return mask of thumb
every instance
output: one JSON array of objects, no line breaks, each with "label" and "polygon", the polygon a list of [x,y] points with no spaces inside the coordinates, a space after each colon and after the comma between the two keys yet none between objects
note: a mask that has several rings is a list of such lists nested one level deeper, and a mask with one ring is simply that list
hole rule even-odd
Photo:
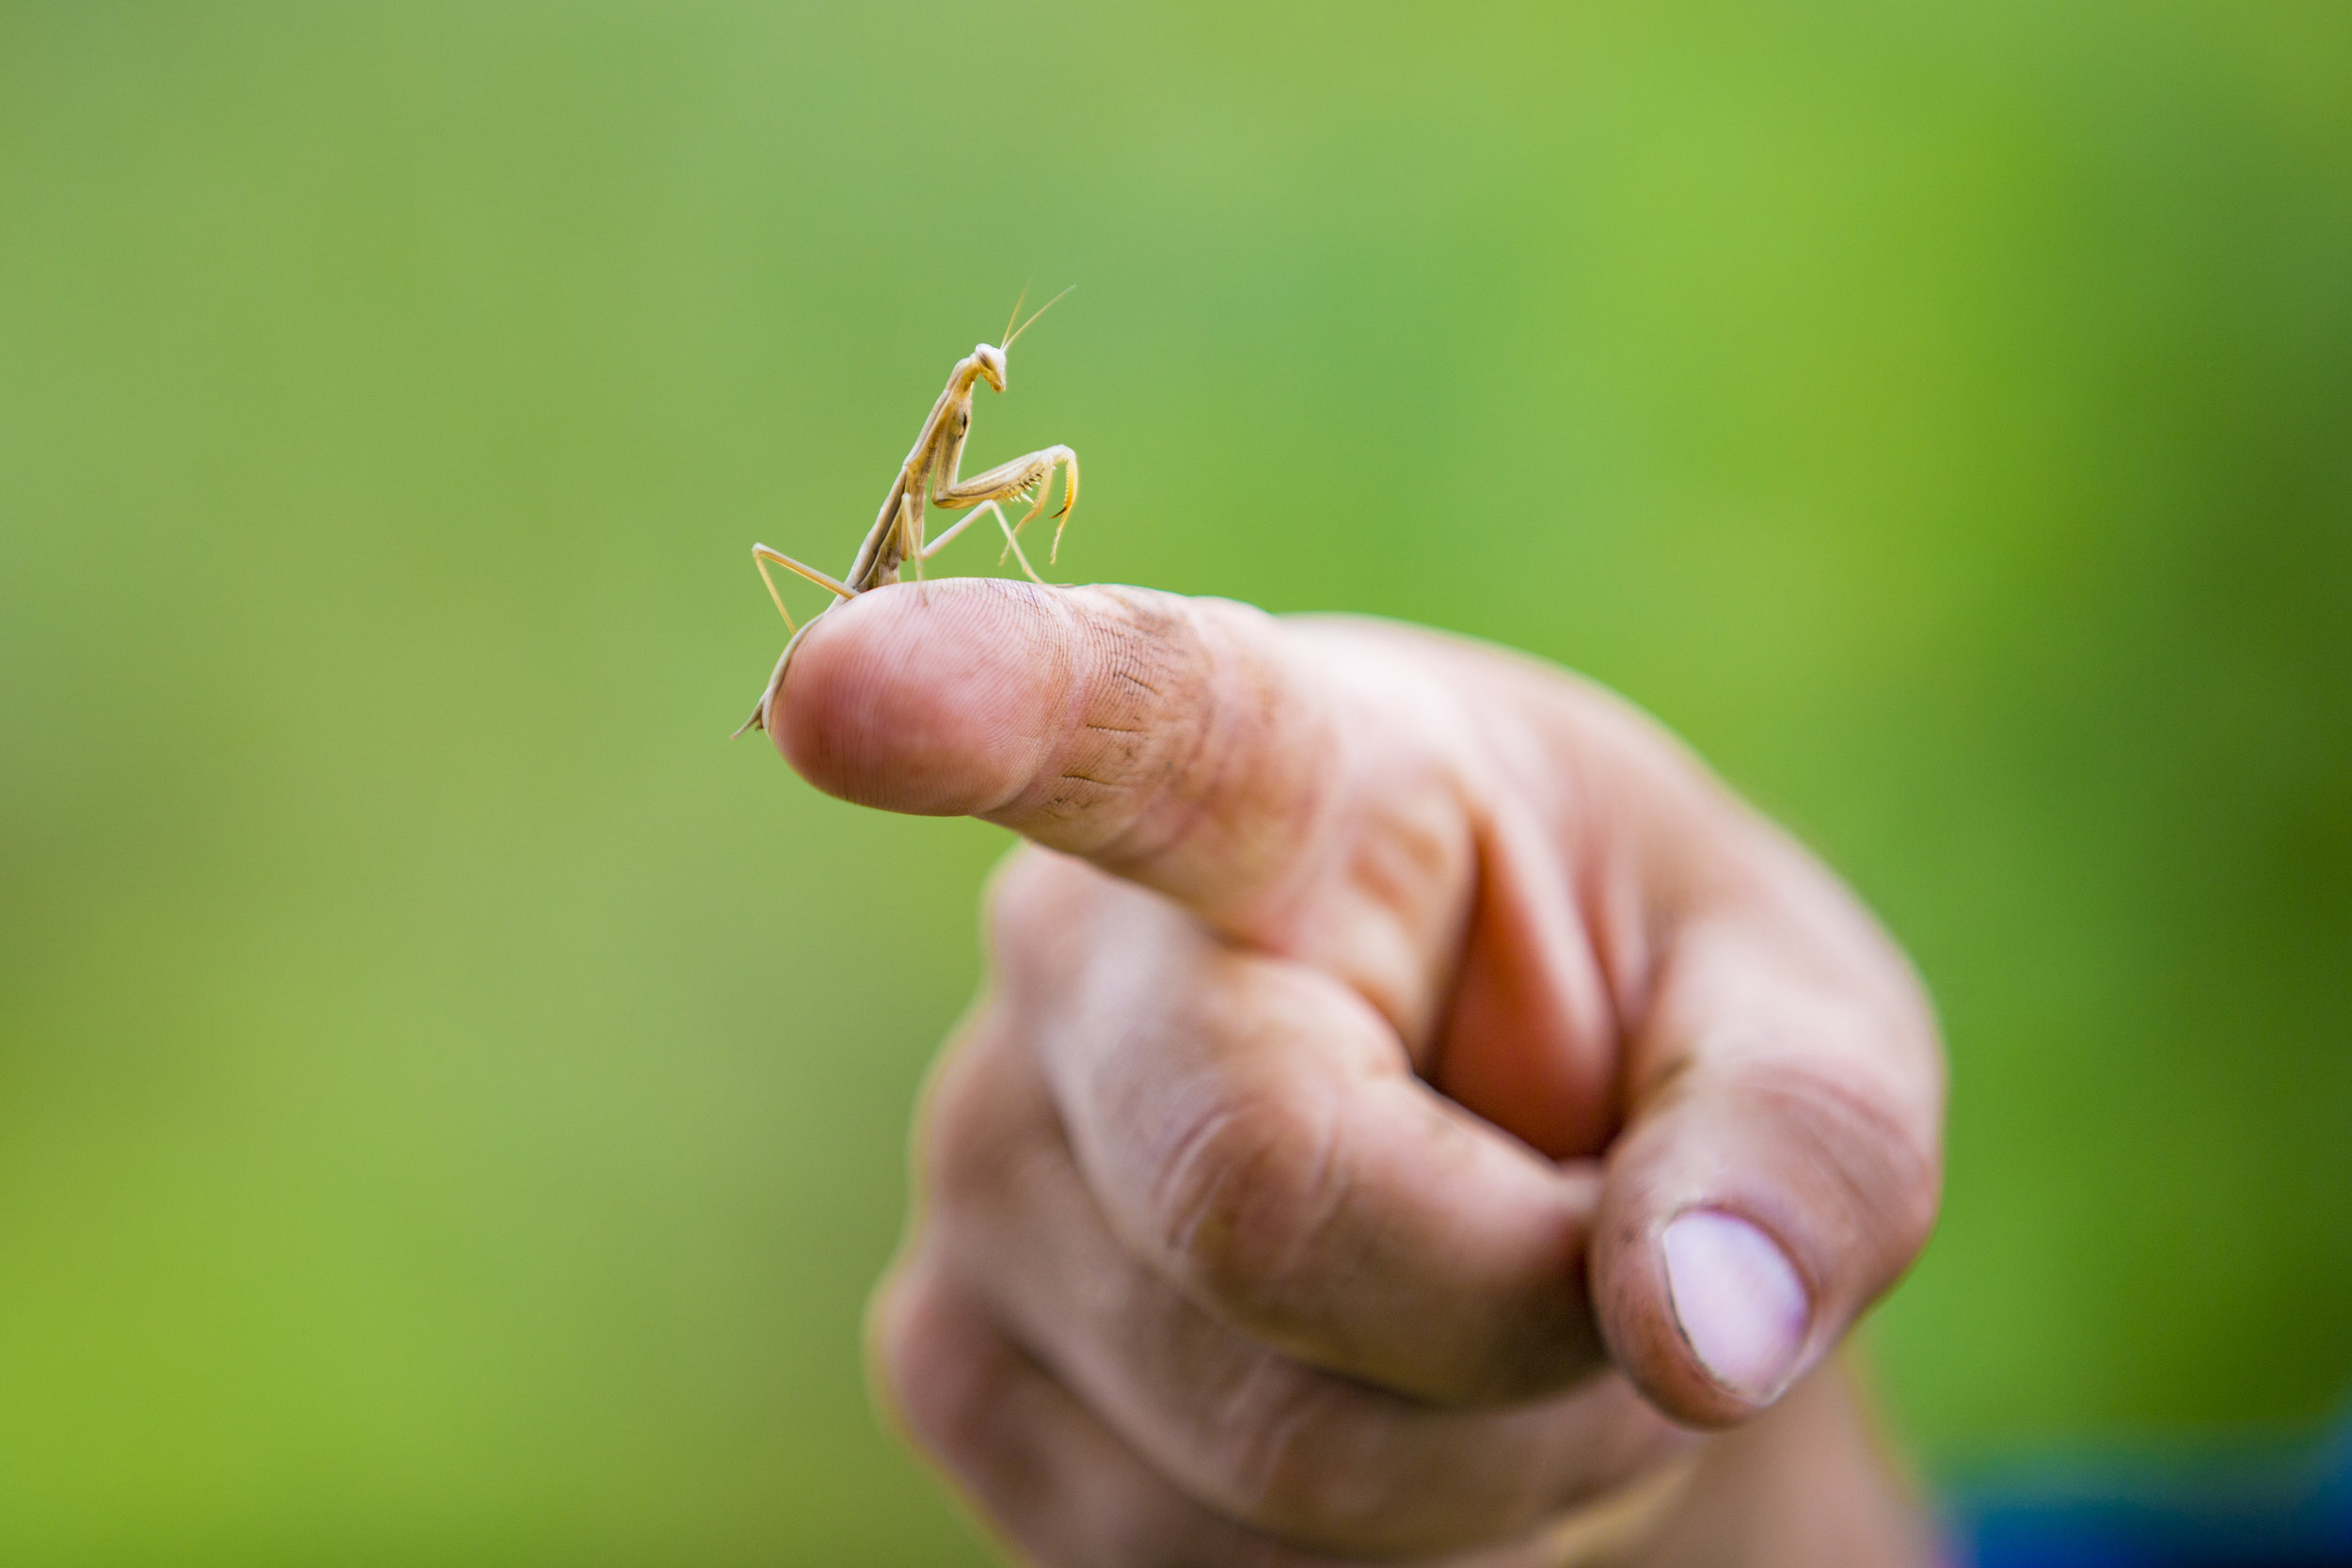
[{"label": "thumb", "polygon": [[786,759],[816,786],[861,804],[919,815],[975,815],[1173,897],[1228,929],[1281,881],[1326,809],[1339,720],[1331,694],[1302,672],[1272,617],[1242,604],[1120,587],[1052,589],[995,578],[958,578],[875,591],[841,604],[818,622],[795,657],[769,727]]},{"label": "thumb", "polygon": [[1927,1006],[1899,955],[1818,867],[1782,845],[1779,895],[1702,914],[1672,939],[1653,1007],[1629,1053],[1629,1122],[1609,1150],[1592,1263],[1595,1307],[1613,1357],[1666,1414],[1698,1426],[1730,1425],[1768,1405],[1836,1343],[1858,1316],[1903,1274],[1926,1242],[1939,1203],[1943,1061]]}]

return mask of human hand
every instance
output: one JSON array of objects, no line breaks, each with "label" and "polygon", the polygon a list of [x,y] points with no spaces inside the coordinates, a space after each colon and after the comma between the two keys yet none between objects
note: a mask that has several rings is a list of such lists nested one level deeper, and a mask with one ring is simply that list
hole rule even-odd
[{"label": "human hand", "polygon": [[1690,1465],[1702,1431],[1747,1422],[1806,1376],[1922,1246],[1938,1201],[1943,1069],[1930,1012],[1902,957],[1837,882],[1645,719],[1594,687],[1530,659],[1396,625],[1272,618],[1227,601],[965,578],[864,595],[829,614],[803,642],[768,726],[789,761],[820,788],[885,810],[986,817],[1032,840],[998,875],[990,902],[992,979],[937,1068],[918,1138],[919,1212],[874,1311],[878,1375],[908,1425],[1020,1551],[1041,1564],[1300,1564],[1354,1557],[1548,1566],[1613,1530]]}]

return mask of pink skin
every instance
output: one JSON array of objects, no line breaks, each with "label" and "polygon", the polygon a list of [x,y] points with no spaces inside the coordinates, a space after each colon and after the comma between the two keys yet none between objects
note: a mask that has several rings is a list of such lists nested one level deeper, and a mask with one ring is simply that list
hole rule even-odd
[{"label": "pink skin", "polygon": [[813,628],[768,720],[784,755],[819,788],[886,810],[982,816],[1033,841],[1000,871],[990,898],[991,981],[938,1066],[918,1136],[922,1204],[874,1313],[878,1377],[907,1426],[1026,1560],[1046,1564],[1388,1561],[1550,1565],[1564,1521],[1674,1464],[1697,1468],[1638,1561],[1923,1563],[1927,1549],[1827,1353],[1917,1254],[1937,1207],[1944,1068],[1930,1012],[1903,958],[1837,882],[1635,710],[1564,672],[1493,649],[1390,624],[1276,620],[1226,601],[967,578],[861,595]]}]

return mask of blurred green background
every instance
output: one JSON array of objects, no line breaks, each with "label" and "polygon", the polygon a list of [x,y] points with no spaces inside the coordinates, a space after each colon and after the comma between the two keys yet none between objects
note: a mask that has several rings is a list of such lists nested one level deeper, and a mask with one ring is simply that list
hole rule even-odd
[{"label": "blurred green background", "polygon": [[893,1244],[910,1096],[975,978],[971,911],[994,830],[858,813],[803,787],[758,739],[724,743],[781,645],[747,542],[844,562],[952,359],[998,330],[1021,285],[1082,285],[1017,351],[1010,393],[977,409],[977,460],[1068,440],[1088,477],[1063,574],[1412,618],[1512,642],[1597,673],[1666,719],[1851,877],[1913,949],[1945,1009],[1956,1070],[1947,1223],[1873,1336],[1899,1425],[1934,1474],[2072,1445],[2319,1418],[2352,1382],[2352,11],[2341,5],[1991,0],[1493,8],[428,3],[398,5],[4,3],[0,24],[0,1559],[12,1562],[981,1563],[987,1550],[869,1415],[855,1344],[862,1295]]}]

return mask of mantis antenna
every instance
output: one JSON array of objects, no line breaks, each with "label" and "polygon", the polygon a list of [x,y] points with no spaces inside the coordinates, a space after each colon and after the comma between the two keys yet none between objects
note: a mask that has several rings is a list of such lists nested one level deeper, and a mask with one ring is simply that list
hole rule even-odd
[{"label": "mantis antenna", "polygon": [[[1012,342],[1031,325],[1075,288],[1074,282],[1063,290],[1032,314],[1016,328],[1012,328],[1009,319],[1009,332],[1001,347],[1009,350]],[[1018,316],[1021,302],[1017,301],[1014,315]],[[1026,298],[1025,289],[1023,298]]]}]

